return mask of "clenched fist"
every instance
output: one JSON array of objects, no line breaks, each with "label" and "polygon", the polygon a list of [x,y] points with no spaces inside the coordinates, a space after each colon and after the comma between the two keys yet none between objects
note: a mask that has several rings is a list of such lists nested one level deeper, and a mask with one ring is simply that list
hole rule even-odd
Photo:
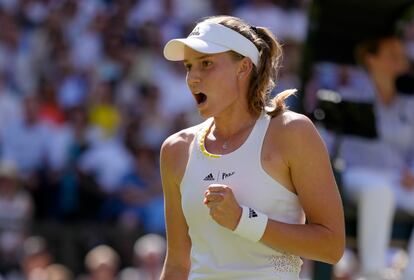
[{"label": "clenched fist", "polygon": [[210,216],[220,225],[234,231],[238,224],[242,213],[242,209],[236,200],[231,188],[227,185],[215,184],[210,184],[205,193],[204,203],[210,210]]}]

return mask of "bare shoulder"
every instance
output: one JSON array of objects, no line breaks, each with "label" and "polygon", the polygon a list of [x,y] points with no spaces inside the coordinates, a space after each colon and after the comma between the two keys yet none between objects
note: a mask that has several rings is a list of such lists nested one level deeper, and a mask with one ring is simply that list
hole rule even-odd
[{"label": "bare shoulder", "polygon": [[317,150],[320,153],[325,153],[325,145],[317,130],[311,120],[304,115],[290,111],[286,111],[272,119],[269,128],[270,144],[281,148],[278,150],[289,165],[293,162],[290,161],[300,158],[303,158]]},{"label": "bare shoulder", "polygon": [[179,184],[184,173],[187,163],[189,156],[190,150],[190,146],[193,141],[197,131],[199,130],[202,124],[201,124],[188,128],[182,130],[169,136],[163,143],[161,147],[160,160],[161,170],[163,174],[165,174],[175,181],[176,184]]},{"label": "bare shoulder", "polygon": [[166,155],[167,156],[171,155],[172,156],[177,155],[184,151],[188,150],[189,147],[193,140],[198,129],[200,129],[201,124],[185,129],[184,129],[169,136],[163,143],[161,147],[161,153]]},{"label": "bare shoulder", "polygon": [[312,134],[317,135],[318,133],[315,127],[310,119],[305,115],[290,111],[285,111],[278,116],[274,117],[271,121],[269,129],[271,134],[277,134],[280,138],[284,139],[286,137],[289,141],[295,140],[302,141],[306,141],[306,138],[302,138],[304,137],[312,135]]}]

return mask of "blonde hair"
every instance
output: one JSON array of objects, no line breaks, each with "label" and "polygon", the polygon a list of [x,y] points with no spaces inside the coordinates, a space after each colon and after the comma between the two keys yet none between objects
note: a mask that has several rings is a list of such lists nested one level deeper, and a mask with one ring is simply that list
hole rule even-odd
[{"label": "blonde hair", "polygon": [[295,93],[295,90],[288,90],[281,93],[271,100],[271,93],[276,84],[282,53],[282,49],[281,45],[277,40],[271,31],[264,27],[253,27],[239,18],[230,16],[212,16],[201,20],[204,22],[212,22],[220,24],[232,29],[252,41],[259,51],[259,62],[257,66],[253,65],[253,70],[250,79],[248,94],[248,103],[249,109],[252,113],[259,114],[265,110],[269,116],[274,117],[288,108],[284,102],[289,96]]}]

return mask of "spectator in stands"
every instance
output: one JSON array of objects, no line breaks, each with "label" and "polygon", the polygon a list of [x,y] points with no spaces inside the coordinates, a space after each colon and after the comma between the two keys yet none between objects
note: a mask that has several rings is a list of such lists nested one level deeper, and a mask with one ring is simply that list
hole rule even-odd
[{"label": "spectator in stands", "polygon": [[61,264],[53,263],[46,267],[45,272],[45,276],[46,276],[44,280],[71,280],[73,279],[73,275],[71,271],[65,266]]},{"label": "spectator in stands", "polygon": [[10,121],[3,127],[0,141],[2,144],[0,153],[3,159],[10,160],[16,162],[18,168],[23,182],[33,195],[35,204],[37,217],[45,217],[49,211],[49,207],[53,200],[54,191],[48,192],[48,185],[44,180],[47,170],[48,161],[50,156],[48,142],[51,137],[53,137],[53,133],[47,125],[40,120],[39,107],[39,98],[35,95],[29,95],[24,98],[23,103],[23,118]]},{"label": "spectator in stands", "polygon": [[134,169],[123,178],[121,187],[119,191],[119,195],[122,205],[121,220],[123,215],[133,214],[138,223],[136,224],[142,224],[146,232],[163,233],[165,229],[164,220],[164,211],[162,190],[160,178],[158,177],[159,171],[156,150],[143,146],[137,149],[134,160]]},{"label": "spectator in stands", "polygon": [[99,196],[93,185],[88,182],[88,178],[83,176],[79,171],[78,165],[81,156],[102,140],[102,133],[100,129],[91,125],[88,120],[87,110],[86,106],[78,106],[69,109],[67,112],[68,121],[64,125],[50,142],[51,158],[50,163],[51,169],[57,173],[59,178],[58,195],[57,199],[58,203],[57,216],[63,221],[72,220],[89,219],[96,217],[97,205],[99,205]]},{"label": "spectator in stands", "polygon": [[114,102],[114,86],[115,88],[114,82],[108,81],[100,81],[92,92],[91,97],[92,104],[90,106],[90,115],[89,115],[92,125],[95,125],[101,128],[103,132],[105,137],[110,138],[117,134],[121,121],[121,116],[119,110],[116,106]]},{"label": "spectator in stands", "polygon": [[[161,108],[160,103],[161,99],[162,99],[160,90],[155,84],[149,84],[141,87],[139,105],[141,107],[140,111],[141,133],[141,141],[154,149],[158,149],[161,145],[162,141],[168,136],[169,129],[171,125],[171,120],[168,116],[168,112],[165,112],[165,108]],[[175,107],[180,107],[179,102],[172,102],[177,106]]]},{"label": "spectator in stands", "polygon": [[13,271],[7,275],[6,279],[19,280],[33,280],[42,279],[39,275],[45,275],[46,268],[53,262],[53,257],[48,247],[47,240],[40,236],[29,236],[24,242],[22,249],[22,255],[20,264],[21,268],[21,271]]},{"label": "spectator in stands", "polygon": [[33,212],[33,203],[29,194],[22,187],[19,177],[18,169],[12,162],[2,161],[0,164],[0,270],[3,270],[7,271],[16,267],[18,264],[19,253],[28,232],[31,223]]},{"label": "spectator in stands", "polygon": [[30,96],[26,96],[23,101],[23,118],[11,120],[3,127],[2,140],[2,156],[7,159],[10,159],[16,162],[20,171],[24,175],[24,179],[26,179],[33,175],[44,166],[44,161],[47,157],[47,137],[48,130],[44,124],[39,120],[39,101],[37,96],[32,95]]},{"label": "spectator in stands", "polygon": [[120,264],[120,259],[118,253],[114,249],[109,246],[105,245],[99,245],[88,252],[85,258],[85,266],[89,273],[87,276],[82,276],[77,279],[81,280],[115,280],[117,276]]},{"label": "spectator in stands", "polygon": [[166,243],[165,238],[159,235],[155,234],[148,234],[141,237],[136,241],[133,249],[134,251],[134,267],[129,267],[122,270],[120,274],[120,280],[128,280],[132,279],[139,280],[159,280],[163,264],[166,248]]},{"label": "spectator in stands", "polygon": [[[346,168],[343,174],[344,187],[348,195],[358,204],[358,246],[361,264],[361,272],[368,279],[385,279],[386,255],[389,243],[394,214],[396,207],[414,213],[414,97],[398,94],[395,84],[396,78],[407,70],[408,62],[401,41],[395,37],[385,37],[367,40],[359,45],[356,52],[359,61],[365,70],[371,86],[371,100],[374,104],[376,116],[376,123],[378,138],[374,140],[351,136],[347,136],[342,142],[340,153],[346,164]],[[410,263],[407,267],[405,279],[414,279],[414,248],[410,248]]]},{"label": "spectator in stands", "polygon": [[[9,88],[6,80],[5,73],[0,70],[0,136],[1,134],[1,128],[5,126],[9,122],[11,122],[22,117],[22,105],[19,98],[17,98],[17,94]],[[1,140],[0,145],[1,147]]]},{"label": "spectator in stands", "polygon": [[56,92],[53,84],[49,81],[41,80],[38,92],[39,92],[40,106],[39,112],[40,118],[43,122],[45,122],[54,127],[58,127],[64,123],[65,119],[64,113],[62,109],[57,102],[56,96]]},{"label": "spectator in stands", "polygon": [[125,144],[125,139],[124,137],[120,139],[106,139],[105,141],[101,141],[94,145],[80,156],[77,167],[83,178],[89,178],[89,183],[96,186],[94,196],[102,198],[102,209],[100,209],[100,218],[104,221],[112,221],[114,215],[112,202],[118,193],[123,176],[131,171],[134,162],[132,153]]}]

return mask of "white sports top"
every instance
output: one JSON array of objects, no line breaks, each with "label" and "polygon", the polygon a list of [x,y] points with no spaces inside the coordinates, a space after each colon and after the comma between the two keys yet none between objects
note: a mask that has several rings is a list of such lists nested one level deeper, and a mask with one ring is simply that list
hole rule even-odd
[{"label": "white sports top", "polygon": [[182,207],[189,229],[189,234],[192,243],[191,254],[191,267],[189,279],[205,279],[212,280],[219,279],[262,280],[273,279],[289,280],[298,279],[302,261],[299,257],[275,250],[259,242],[253,242],[238,236],[230,230],[217,224],[210,216],[208,207],[203,204],[204,193],[209,185],[215,183],[224,184],[230,186],[239,204],[251,207],[267,215],[270,219],[293,224],[303,224],[305,220],[304,213],[296,195],[288,190],[265,172],[261,165],[261,156],[262,144],[271,119],[263,113],[258,120],[244,144],[233,152],[221,156],[207,153],[204,146],[204,138],[213,121],[212,117],[201,124],[193,141],[187,166],[181,184]]}]

